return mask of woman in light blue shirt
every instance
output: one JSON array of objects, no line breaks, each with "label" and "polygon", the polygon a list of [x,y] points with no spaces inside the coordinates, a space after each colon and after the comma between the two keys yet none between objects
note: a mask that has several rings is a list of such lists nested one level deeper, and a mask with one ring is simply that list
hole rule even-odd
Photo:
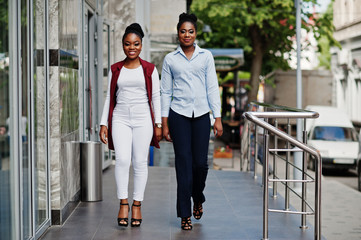
[{"label": "woman in light blue shirt", "polygon": [[208,50],[200,48],[195,42],[197,31],[197,17],[193,14],[182,13],[179,17],[179,21],[177,25],[178,37],[180,45],[177,50],[168,54],[165,58],[163,63],[161,87],[161,111],[163,130],[163,135],[167,141],[172,141],[175,153],[175,163],[177,183],[177,216],[181,218],[181,228],[184,230],[192,230],[192,224],[190,218],[192,214],[191,199],[193,199],[193,217],[198,220],[202,217],[203,211],[202,205],[205,201],[204,191],[206,179],[208,171],[208,151],[210,132],[210,118],[209,113],[211,110],[215,121],[213,128],[215,136],[218,137],[222,135],[223,131],[220,111],[221,107],[219,89],[215,68],[213,56]]}]

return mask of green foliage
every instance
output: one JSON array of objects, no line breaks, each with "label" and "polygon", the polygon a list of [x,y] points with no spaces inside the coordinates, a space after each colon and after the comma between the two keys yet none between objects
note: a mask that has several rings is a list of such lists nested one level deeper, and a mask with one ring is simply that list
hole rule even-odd
[{"label": "green foliage", "polygon": [[264,80],[266,85],[271,86],[273,88],[277,87],[276,86],[275,82],[274,81],[274,77],[269,77],[271,78],[267,78]]},{"label": "green foliage", "polygon": [[[289,68],[286,55],[293,49],[293,37],[295,36],[296,12],[294,0],[241,0],[243,1],[231,0],[227,1],[221,0],[193,0],[191,7],[191,11],[197,15],[200,21],[198,36],[201,42],[205,42],[204,47],[211,48],[244,48],[245,54],[246,64],[244,68],[249,71],[251,60],[255,53],[253,47],[255,43],[251,42],[250,29],[257,29],[260,38],[263,54],[262,74],[265,74],[276,69],[280,68],[285,70]],[[302,27],[308,31],[313,30],[317,39],[324,37],[330,40],[331,45],[337,44],[332,35],[333,31],[332,21],[330,21],[331,14],[327,14],[323,18],[315,20],[315,25],[306,24],[311,14],[302,10]],[[202,32],[202,28],[205,23],[212,28],[212,32]],[[316,3],[316,0],[304,0],[302,4]]]},{"label": "green foliage", "polygon": [[330,46],[329,40],[325,37],[321,37],[318,42],[319,43],[320,53],[318,57],[319,63],[319,67],[321,68],[330,69],[331,67],[331,62],[330,64],[331,59]]},{"label": "green foliage", "polygon": [[331,46],[335,46],[341,48],[341,46],[336,40],[332,38],[334,28],[333,25],[333,1],[332,1],[327,8],[326,12],[321,15],[319,20],[320,36],[317,38],[318,40],[319,56],[318,55],[319,63],[319,67],[327,69],[331,69],[331,57],[330,48]]},{"label": "green foliage", "polygon": [[218,77],[218,81],[219,85],[221,85],[233,79],[234,79],[234,74],[233,72],[229,72],[224,76],[218,73],[217,75]]},{"label": "green foliage", "polygon": [[8,17],[9,19],[8,10],[9,12],[8,5],[8,0],[0,0],[0,32],[1,30],[0,39],[0,51],[1,53],[6,52],[8,52],[9,44],[9,40],[8,28],[9,22]]},{"label": "green foliage", "polygon": [[[218,73],[218,79],[219,85],[223,85],[222,84],[234,79],[234,72],[228,72],[224,77],[223,75]],[[238,79],[250,79],[250,72],[238,71]]]},{"label": "green foliage", "polygon": [[250,77],[250,72],[239,71],[238,74],[238,79],[249,79]]}]

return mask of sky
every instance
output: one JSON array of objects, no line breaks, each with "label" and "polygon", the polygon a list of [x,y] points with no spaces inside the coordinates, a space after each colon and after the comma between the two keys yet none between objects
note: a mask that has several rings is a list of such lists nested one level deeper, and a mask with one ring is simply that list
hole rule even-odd
[{"label": "sky", "polygon": [[[316,1],[320,4],[318,5],[316,5],[316,12],[322,13],[326,11],[327,7],[331,1],[332,0],[318,0]],[[313,8],[311,4],[310,5],[308,8],[308,12],[313,12]]]},{"label": "sky", "polygon": [[318,3],[321,5],[318,7],[316,7],[316,11],[319,12],[326,12],[324,11],[328,8],[327,7],[331,1],[332,0],[318,0]]}]

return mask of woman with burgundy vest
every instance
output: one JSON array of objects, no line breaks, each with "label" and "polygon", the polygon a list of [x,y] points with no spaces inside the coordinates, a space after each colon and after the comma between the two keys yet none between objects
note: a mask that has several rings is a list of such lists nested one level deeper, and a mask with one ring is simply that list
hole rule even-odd
[{"label": "woman with burgundy vest", "polygon": [[130,209],[128,201],[128,192],[129,172],[130,164],[132,163],[134,174],[134,186],[131,223],[131,227],[139,227],[142,221],[141,210],[141,201],[143,201],[148,174],[148,161],[149,145],[159,148],[158,142],[162,137],[162,130],[160,108],[159,76],[157,70],[154,65],[141,59],[139,55],[142,49],[142,40],[144,34],[140,25],[135,22],[127,27],[122,39],[123,49],[126,56],[125,60],[113,64],[109,73],[108,84],[108,89],[101,120],[100,139],[104,144],[108,144],[109,149],[115,150],[115,156],[116,160],[115,169],[115,176],[117,187],[117,196],[120,201],[120,206],[117,219],[118,226],[128,226],[128,217]]}]

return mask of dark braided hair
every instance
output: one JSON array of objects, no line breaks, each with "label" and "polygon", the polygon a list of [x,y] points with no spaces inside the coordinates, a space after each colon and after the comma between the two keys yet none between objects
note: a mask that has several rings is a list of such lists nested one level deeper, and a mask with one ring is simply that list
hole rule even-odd
[{"label": "dark braided hair", "polygon": [[139,36],[142,41],[143,36],[144,38],[144,33],[141,27],[138,23],[133,23],[126,27],[125,32],[122,39],[122,41],[123,43],[125,38],[129,33],[133,33]]},{"label": "dark braided hair", "polygon": [[183,13],[179,15],[179,21],[177,25],[177,30],[178,32],[181,26],[184,22],[189,22],[193,24],[196,31],[197,33],[197,18],[195,14],[190,14],[183,12]]}]

